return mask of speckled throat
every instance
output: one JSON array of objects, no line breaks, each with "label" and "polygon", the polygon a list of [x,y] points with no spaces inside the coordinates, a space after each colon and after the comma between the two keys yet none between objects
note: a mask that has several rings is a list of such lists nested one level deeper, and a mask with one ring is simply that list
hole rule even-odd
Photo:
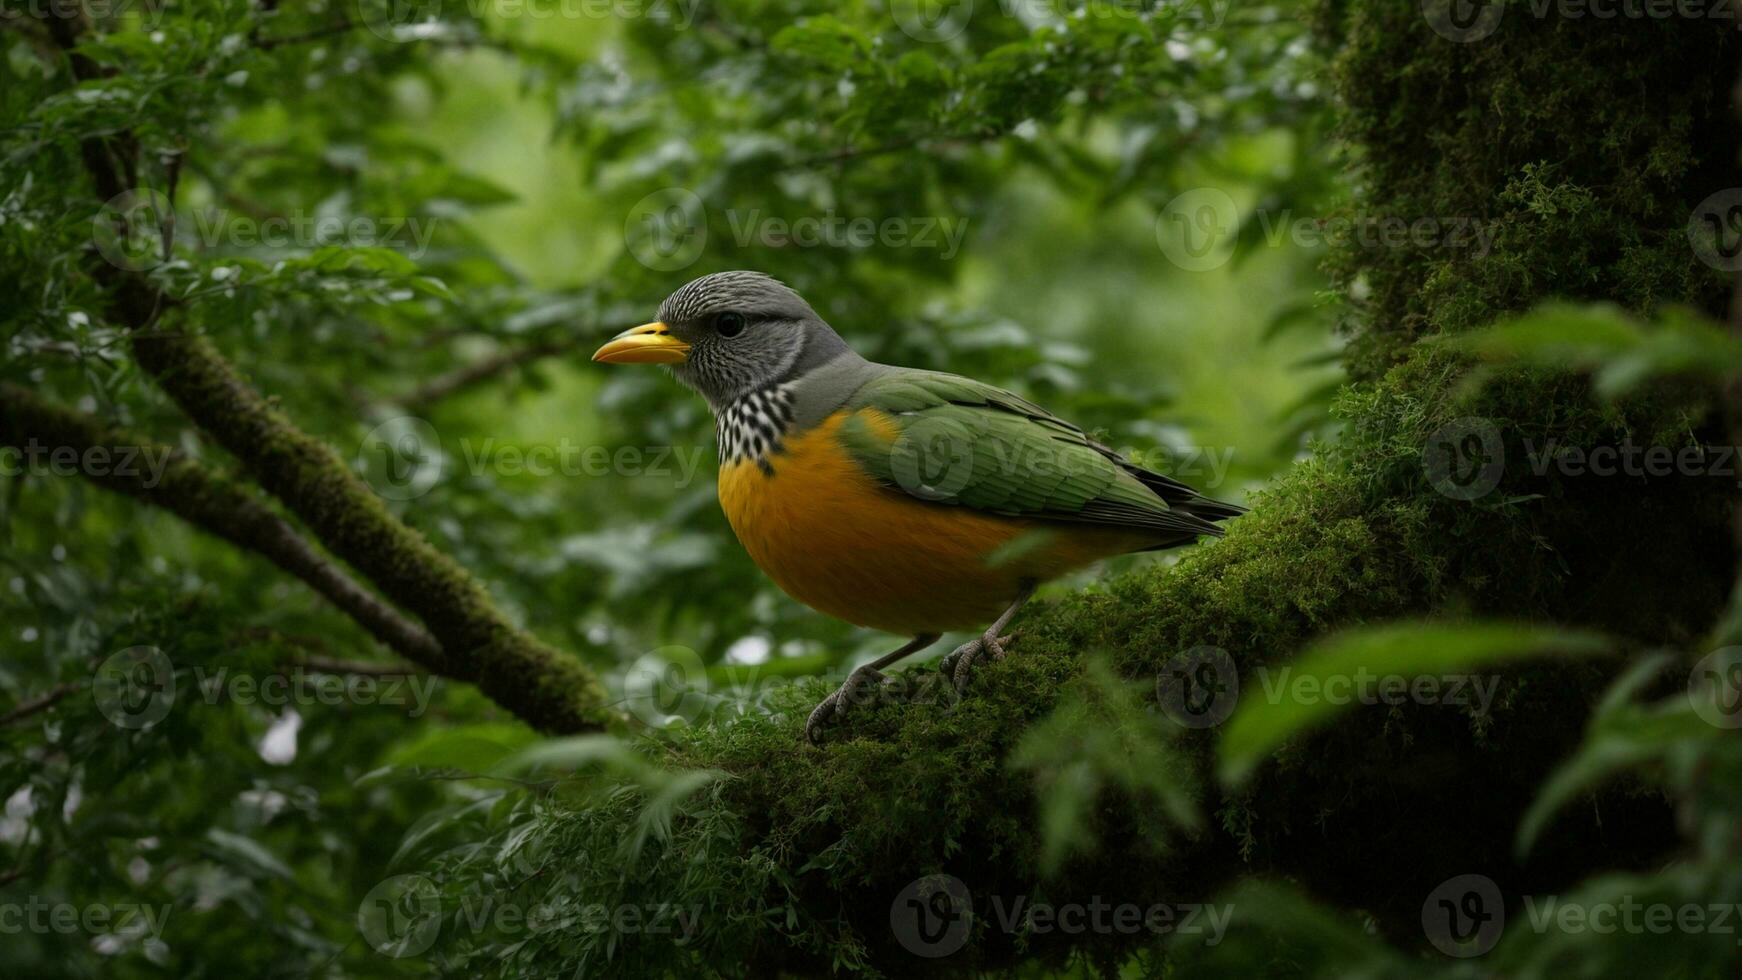
[{"label": "speckled throat", "polygon": [[718,444],[722,465],[743,460],[753,461],[766,473],[773,473],[773,467],[768,457],[782,449],[781,441],[793,424],[795,399],[792,388],[785,384],[777,384],[750,392],[729,403],[718,412],[716,422]]}]

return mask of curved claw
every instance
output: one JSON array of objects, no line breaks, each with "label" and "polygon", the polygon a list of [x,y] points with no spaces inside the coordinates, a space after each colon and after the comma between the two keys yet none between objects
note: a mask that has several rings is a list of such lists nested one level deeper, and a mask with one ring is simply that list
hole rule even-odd
[{"label": "curved claw", "polygon": [[883,673],[870,665],[866,665],[852,671],[843,684],[815,707],[808,717],[804,727],[805,739],[812,744],[818,744],[824,725],[830,721],[839,721],[845,717],[850,704],[858,693],[858,688],[868,681],[881,682],[886,679]]},{"label": "curved claw", "polygon": [[812,744],[819,744],[822,731],[825,720],[839,701],[839,691],[837,690],[826,698],[814,708],[808,717],[804,727],[805,740]]},{"label": "curved claw", "polygon": [[963,644],[944,658],[940,665],[945,674],[950,677],[958,694],[965,693],[968,679],[973,668],[980,659],[999,660],[1006,656],[1005,644],[1010,642],[1016,637],[1014,633],[1001,636],[988,634],[978,637]]},{"label": "curved claw", "polygon": [[978,637],[960,646],[952,654],[955,660],[951,674],[953,684],[958,694],[964,693],[969,675],[974,665],[986,648],[985,637]]}]

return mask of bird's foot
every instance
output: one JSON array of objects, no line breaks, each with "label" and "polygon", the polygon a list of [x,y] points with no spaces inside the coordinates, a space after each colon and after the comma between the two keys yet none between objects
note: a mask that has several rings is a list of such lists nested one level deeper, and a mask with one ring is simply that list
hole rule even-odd
[{"label": "bird's foot", "polygon": [[963,644],[944,657],[940,664],[940,668],[946,676],[950,677],[958,694],[965,692],[968,678],[974,666],[982,656],[992,660],[1002,659],[1005,655],[1003,645],[1012,641],[1015,634],[1000,637],[991,631]]},{"label": "bird's foot", "polygon": [[886,678],[882,672],[867,664],[853,670],[842,685],[816,706],[807,718],[804,729],[806,739],[813,744],[819,743],[823,726],[845,717],[848,707],[860,697],[860,689],[869,682],[881,682]]}]

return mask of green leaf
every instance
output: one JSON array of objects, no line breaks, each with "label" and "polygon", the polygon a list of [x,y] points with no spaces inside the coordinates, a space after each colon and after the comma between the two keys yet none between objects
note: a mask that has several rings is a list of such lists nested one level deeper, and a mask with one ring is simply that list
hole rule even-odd
[{"label": "green leaf", "polygon": [[1515,846],[1520,856],[1527,854],[1559,810],[1606,779],[1663,757],[1678,747],[1703,742],[1722,733],[1699,716],[1692,701],[1684,694],[1676,694],[1654,705],[1640,705],[1633,699],[1675,661],[1671,655],[1663,654],[1641,660],[1621,675],[1606,692],[1587,726],[1587,734],[1576,753],[1550,776],[1520,823]]},{"label": "green leaf", "polygon": [[1575,305],[1555,302],[1473,333],[1440,339],[1434,342],[1496,361],[1513,361],[1592,372],[1599,393],[1608,399],[1622,395],[1653,378],[1686,373],[1716,381],[1742,368],[1742,343],[1721,326],[1686,308],[1668,308],[1653,322],[1645,322],[1611,304]]},{"label": "green leaf", "polygon": [[254,839],[218,828],[208,828],[206,839],[220,857],[229,859],[229,863],[245,865],[273,876],[288,880],[294,877],[293,871],[270,851]]},{"label": "green leaf", "polygon": [[1339,980],[1426,975],[1420,965],[1412,965],[1378,938],[1362,929],[1356,917],[1316,903],[1290,886],[1264,881],[1246,881],[1227,894],[1220,904],[1232,910],[1230,937],[1217,937],[1215,942],[1190,942],[1182,937],[1170,947],[1170,962],[1182,977],[1251,977],[1279,975],[1278,964],[1288,964],[1284,975]]},{"label": "green leaf", "polygon": [[589,734],[546,740],[524,748],[501,762],[496,771],[504,773],[516,773],[539,767],[576,769],[600,763],[636,771],[647,768],[649,764],[628,745],[616,737],[606,734]]},{"label": "green leaf", "polygon": [[1011,768],[1035,773],[1040,809],[1043,873],[1053,873],[1070,854],[1093,845],[1091,814],[1103,787],[1116,788],[1150,806],[1174,826],[1192,833],[1202,826],[1193,767],[1173,742],[1179,731],[1144,705],[1139,686],[1118,677],[1102,657],[1088,660],[1083,675],[1067,683],[1053,712],[1028,730],[1007,761]]},{"label": "green leaf", "polygon": [[536,739],[531,731],[523,725],[503,724],[475,724],[430,729],[397,747],[386,759],[388,765],[398,767],[450,768],[474,772],[487,772]]},{"label": "green leaf", "polygon": [[476,175],[463,173],[450,173],[431,196],[443,198],[478,207],[483,207],[511,203],[519,199],[515,193],[490,180]]},{"label": "green leaf", "polygon": [[[1406,623],[1348,630],[1312,646],[1288,665],[1292,683],[1311,678],[1322,691],[1326,680],[1354,678],[1363,675],[1400,675],[1408,677],[1481,669],[1524,657],[1554,654],[1594,654],[1607,648],[1607,640],[1594,633],[1521,624],[1487,622],[1463,624]],[[1265,756],[1289,738],[1327,721],[1344,707],[1326,697],[1312,699],[1268,698],[1248,683],[1220,741],[1220,777],[1229,785],[1242,782]]]}]

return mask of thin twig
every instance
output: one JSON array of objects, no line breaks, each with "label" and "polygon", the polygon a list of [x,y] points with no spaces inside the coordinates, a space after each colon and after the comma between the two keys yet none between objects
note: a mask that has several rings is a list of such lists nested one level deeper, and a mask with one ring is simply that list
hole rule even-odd
[{"label": "thin twig", "polygon": [[441,375],[414,389],[398,401],[408,408],[422,408],[518,367],[543,358],[574,350],[577,342],[571,338],[532,345],[499,353]]},{"label": "thin twig", "polygon": [[63,683],[57,685],[38,697],[22,702],[9,712],[0,717],[0,726],[7,725],[48,709],[68,695],[79,689],[79,684]]},{"label": "thin twig", "polygon": [[312,42],[350,32],[360,25],[347,19],[340,22],[296,34],[275,37],[261,36],[254,38],[254,46],[261,50],[271,50],[278,47]]}]

